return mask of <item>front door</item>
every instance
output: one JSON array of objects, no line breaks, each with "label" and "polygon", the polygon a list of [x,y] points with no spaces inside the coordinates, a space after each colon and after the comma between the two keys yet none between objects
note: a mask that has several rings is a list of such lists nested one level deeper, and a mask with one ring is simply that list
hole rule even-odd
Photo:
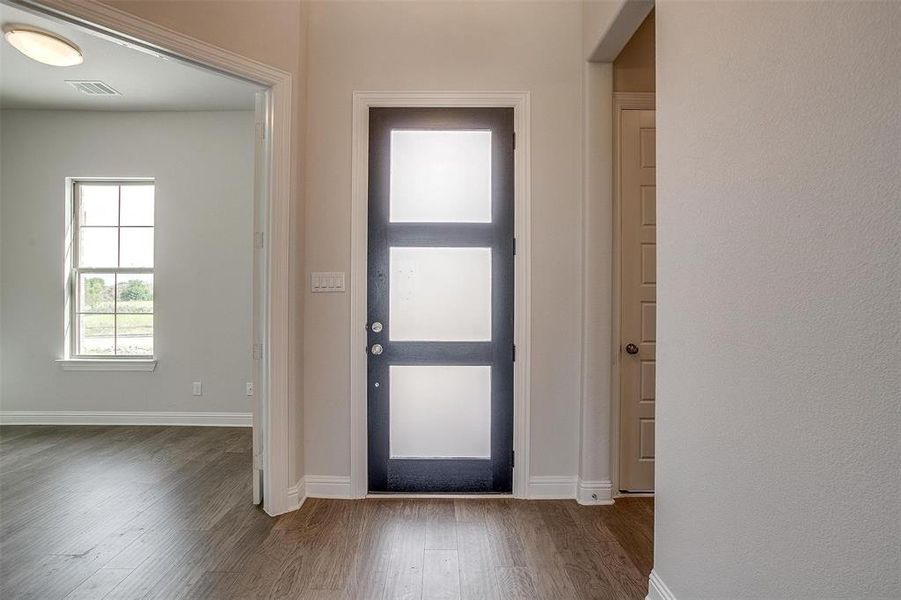
[{"label": "front door", "polygon": [[621,491],[649,492],[654,490],[655,428],[656,312],[656,221],[655,110],[622,110],[621,115],[620,159],[621,203],[621,333],[621,440],[619,480]]},{"label": "front door", "polygon": [[512,491],[514,223],[513,188],[513,109],[500,108],[371,108],[370,112],[369,151],[368,295],[368,467],[370,492],[503,493]]}]

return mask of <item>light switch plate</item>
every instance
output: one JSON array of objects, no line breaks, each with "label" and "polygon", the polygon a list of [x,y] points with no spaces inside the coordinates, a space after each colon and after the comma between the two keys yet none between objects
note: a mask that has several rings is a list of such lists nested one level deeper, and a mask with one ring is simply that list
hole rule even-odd
[{"label": "light switch plate", "polygon": [[345,272],[311,272],[311,290],[313,293],[332,292],[345,292]]}]

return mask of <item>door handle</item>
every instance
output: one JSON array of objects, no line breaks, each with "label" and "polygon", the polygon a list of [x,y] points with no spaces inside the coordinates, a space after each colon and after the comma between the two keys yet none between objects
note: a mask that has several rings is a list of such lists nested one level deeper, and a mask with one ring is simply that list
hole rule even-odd
[{"label": "door handle", "polygon": [[383,347],[379,344],[374,344],[371,348],[371,353],[374,355],[381,355],[383,351]]},{"label": "door handle", "polygon": [[639,347],[633,343],[628,343],[625,348],[625,350],[628,354],[633,355],[637,354],[639,351]]}]

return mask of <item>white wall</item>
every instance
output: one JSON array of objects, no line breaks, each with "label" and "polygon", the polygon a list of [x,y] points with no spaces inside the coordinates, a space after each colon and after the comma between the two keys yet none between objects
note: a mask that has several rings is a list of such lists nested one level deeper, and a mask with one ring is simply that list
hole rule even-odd
[{"label": "white wall", "polygon": [[899,222],[901,121],[901,3],[679,2],[663,0],[657,6],[658,257],[657,476],[655,571],[678,599],[901,598],[901,472],[899,402],[901,395],[901,267]]},{"label": "white wall", "polygon": [[[253,112],[118,113],[3,110],[0,210],[2,227],[0,313],[2,372],[0,399],[3,411],[128,411],[251,412],[243,385],[250,379],[253,170]],[[53,362],[63,355],[65,180],[66,176],[156,177],[155,350],[159,363],[154,373],[96,373],[64,372]],[[191,381],[203,381],[203,397],[191,396]]]},{"label": "white wall", "polygon": [[[309,17],[306,161],[306,271],[350,271],[351,146],[352,92],[358,90],[530,90],[532,119],[532,305],[531,424],[532,475],[576,476],[579,465],[581,366],[581,319],[582,41],[581,4],[573,2],[495,3],[324,2],[311,4]],[[304,430],[307,475],[349,476],[349,295],[318,294],[305,297]]]},{"label": "white wall", "polygon": [[[582,281],[583,289],[583,334],[582,361],[583,365],[580,462],[579,477],[583,482],[606,483],[612,479],[611,424],[611,381],[614,353],[612,318],[613,302],[612,288],[613,276],[613,124],[612,65],[608,63],[587,63],[583,64],[584,80],[584,199],[582,226],[584,240]],[[581,502],[591,497],[582,492]]]}]

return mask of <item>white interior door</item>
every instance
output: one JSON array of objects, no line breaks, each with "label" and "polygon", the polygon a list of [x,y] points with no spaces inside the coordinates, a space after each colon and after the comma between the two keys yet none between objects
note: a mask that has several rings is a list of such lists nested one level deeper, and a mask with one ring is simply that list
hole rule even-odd
[{"label": "white interior door", "polygon": [[619,487],[622,491],[647,492],[654,490],[655,428],[656,256],[656,223],[655,110],[622,110],[621,115],[620,157],[621,253],[621,360],[620,379],[621,383]]}]

